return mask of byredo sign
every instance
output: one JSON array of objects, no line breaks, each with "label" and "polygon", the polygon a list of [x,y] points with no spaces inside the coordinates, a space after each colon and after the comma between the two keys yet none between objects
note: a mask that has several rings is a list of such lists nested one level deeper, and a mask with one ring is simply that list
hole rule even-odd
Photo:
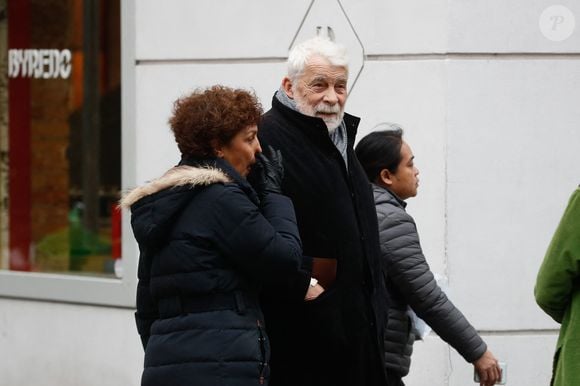
[{"label": "byredo sign", "polygon": [[71,51],[67,49],[62,50],[50,49],[10,49],[8,52],[8,78],[22,77],[27,78],[41,78],[45,79],[56,78],[61,78],[65,79],[69,77],[71,72]]}]

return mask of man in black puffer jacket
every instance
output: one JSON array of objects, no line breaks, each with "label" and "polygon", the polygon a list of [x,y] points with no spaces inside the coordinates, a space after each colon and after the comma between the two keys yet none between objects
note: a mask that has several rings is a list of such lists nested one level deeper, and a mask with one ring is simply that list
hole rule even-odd
[{"label": "man in black puffer jacket", "polygon": [[473,363],[480,376],[481,385],[493,385],[499,379],[500,371],[496,360],[474,328],[446,296],[437,284],[422,252],[414,220],[405,210],[406,204],[404,200],[417,194],[419,170],[414,165],[414,157],[408,144],[402,140],[402,131],[398,126],[391,124],[382,124],[373,129],[377,130],[384,126],[391,130],[373,132],[362,139],[356,149],[356,153],[369,179],[373,184],[375,201],[378,219],[382,258],[387,287],[390,298],[390,307],[385,332],[385,357],[390,386],[404,385],[401,378],[408,374],[409,370],[414,339],[410,319],[407,313],[409,306],[434,329],[437,334],[457,350],[468,362]]}]

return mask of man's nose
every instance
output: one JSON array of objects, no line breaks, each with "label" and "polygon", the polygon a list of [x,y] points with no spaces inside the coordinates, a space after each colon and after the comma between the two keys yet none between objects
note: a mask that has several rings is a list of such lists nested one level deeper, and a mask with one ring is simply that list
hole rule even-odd
[{"label": "man's nose", "polygon": [[326,103],[334,105],[334,104],[338,103],[338,96],[336,92],[333,87],[329,87],[326,91],[324,95],[324,100]]},{"label": "man's nose", "polygon": [[256,139],[256,144],[255,153],[262,153],[262,149],[260,143],[258,139]]}]

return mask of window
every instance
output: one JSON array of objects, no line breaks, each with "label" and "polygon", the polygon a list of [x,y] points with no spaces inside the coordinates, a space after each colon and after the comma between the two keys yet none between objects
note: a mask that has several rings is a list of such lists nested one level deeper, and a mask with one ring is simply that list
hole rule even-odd
[{"label": "window", "polygon": [[0,294],[81,301],[77,296],[63,293],[78,290],[63,283],[98,283],[97,287],[122,282],[121,245],[121,213],[115,208],[121,186],[121,0],[89,0],[79,1],[57,0],[0,0],[0,273]]}]

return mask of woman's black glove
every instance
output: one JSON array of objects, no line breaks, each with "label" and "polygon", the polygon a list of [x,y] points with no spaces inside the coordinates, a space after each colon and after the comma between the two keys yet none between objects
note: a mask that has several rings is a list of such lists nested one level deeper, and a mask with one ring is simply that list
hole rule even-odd
[{"label": "woman's black glove", "polygon": [[279,150],[275,150],[270,146],[268,146],[268,157],[263,153],[256,154],[256,166],[257,166],[254,186],[261,199],[264,198],[267,193],[282,193],[281,187],[284,174],[283,160],[281,152]]}]

